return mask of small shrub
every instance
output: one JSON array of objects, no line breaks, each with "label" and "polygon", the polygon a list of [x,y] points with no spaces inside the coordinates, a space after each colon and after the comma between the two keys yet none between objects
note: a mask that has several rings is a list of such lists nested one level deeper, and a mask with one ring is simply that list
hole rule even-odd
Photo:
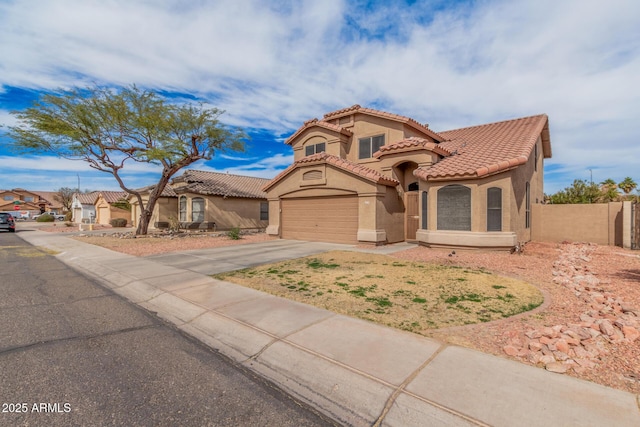
[{"label": "small shrub", "polygon": [[54,222],[55,220],[55,219],[52,215],[44,214],[37,217],[36,222]]},{"label": "small shrub", "polygon": [[66,227],[70,227],[74,225],[72,222],[66,221],[65,224]]},{"label": "small shrub", "polygon": [[234,227],[228,231],[227,236],[232,240],[239,240],[240,238],[240,230],[238,227]]},{"label": "small shrub", "polygon": [[169,216],[168,221],[168,227],[169,231],[179,232],[180,228],[180,223],[176,217],[174,216]]},{"label": "small shrub", "polygon": [[111,219],[110,224],[114,227],[126,227],[127,223],[127,220],[123,218],[113,218],[115,219]]}]

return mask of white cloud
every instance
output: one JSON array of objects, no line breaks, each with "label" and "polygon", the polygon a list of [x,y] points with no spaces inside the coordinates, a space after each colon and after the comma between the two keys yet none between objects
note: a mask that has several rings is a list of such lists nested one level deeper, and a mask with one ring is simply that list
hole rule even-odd
[{"label": "white cloud", "polygon": [[[33,88],[49,88],[93,82],[140,85],[195,94],[228,111],[224,117],[230,124],[270,130],[277,134],[292,132],[307,119],[357,103],[405,115],[430,124],[435,131],[540,113],[549,113],[554,156],[549,163],[570,171],[564,178],[590,167],[639,179],[632,158],[638,154],[637,110],[640,103],[640,3],[634,0],[597,1],[593,0],[539,0],[466,2],[453,6],[442,2],[439,9],[432,9],[433,2],[417,2],[412,6],[367,6],[369,2],[313,1],[264,2],[255,0],[209,2],[61,0],[55,1],[10,1],[0,4],[0,84]],[[287,165],[258,163],[256,167],[238,166],[236,171],[273,173]],[[604,144],[606,153],[597,149]]]},{"label": "white cloud", "polygon": [[223,173],[227,173],[271,179],[275,177],[280,172],[287,167],[293,162],[293,155],[277,154],[252,163],[223,168],[219,168],[214,166],[208,166],[203,162],[198,163],[191,166],[187,169],[193,169]]}]

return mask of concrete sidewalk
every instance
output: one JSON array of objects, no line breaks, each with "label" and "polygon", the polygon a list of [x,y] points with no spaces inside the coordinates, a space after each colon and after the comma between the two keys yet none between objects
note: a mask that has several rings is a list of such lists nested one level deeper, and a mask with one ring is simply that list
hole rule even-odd
[{"label": "concrete sidewalk", "polygon": [[[195,271],[168,265],[161,258],[153,259],[137,258],[80,242],[58,235],[28,230],[17,235],[34,245],[59,251],[59,259],[132,301],[157,314],[208,345],[274,382],[283,389],[345,425],[421,426],[461,426],[472,425],[515,426],[640,426],[639,396],[464,348],[446,345],[434,340],[341,315],[214,279]],[[245,250],[247,254],[253,249],[247,244]],[[203,257],[203,263],[216,262]]]}]

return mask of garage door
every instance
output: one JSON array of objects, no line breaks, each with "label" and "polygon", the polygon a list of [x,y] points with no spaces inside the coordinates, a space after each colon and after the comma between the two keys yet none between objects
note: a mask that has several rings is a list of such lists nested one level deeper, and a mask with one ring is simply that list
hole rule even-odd
[{"label": "garage door", "polygon": [[300,199],[282,199],[282,238],[291,239],[353,244],[357,243],[358,217],[358,196],[343,196],[339,197],[324,197]]}]

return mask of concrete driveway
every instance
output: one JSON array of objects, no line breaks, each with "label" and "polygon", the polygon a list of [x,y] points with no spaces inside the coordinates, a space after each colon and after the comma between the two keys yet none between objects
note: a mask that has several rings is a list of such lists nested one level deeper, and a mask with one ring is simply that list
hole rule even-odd
[{"label": "concrete driveway", "polygon": [[208,249],[203,249],[147,256],[146,259],[152,260],[161,264],[208,275],[235,270],[317,254],[332,250],[353,250],[354,246],[350,245],[315,242],[310,242],[280,239],[264,242]]}]

